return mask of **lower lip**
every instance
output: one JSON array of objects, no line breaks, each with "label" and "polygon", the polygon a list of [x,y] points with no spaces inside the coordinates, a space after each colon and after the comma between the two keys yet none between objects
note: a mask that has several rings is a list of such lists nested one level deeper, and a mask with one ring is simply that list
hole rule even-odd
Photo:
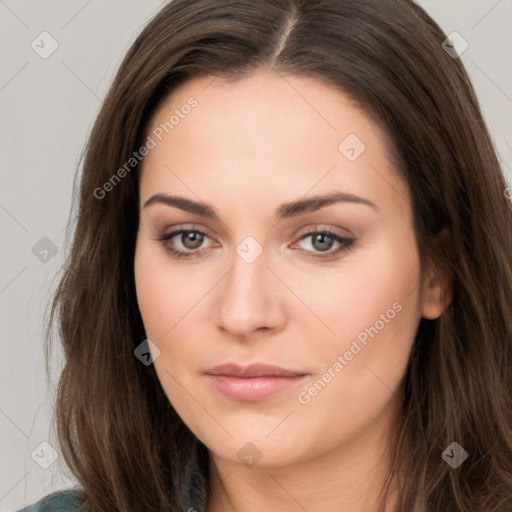
[{"label": "lower lip", "polygon": [[250,402],[264,400],[284,390],[291,388],[306,377],[305,375],[297,376],[273,376],[251,377],[246,378],[224,375],[213,375],[207,374],[216,389],[229,398],[236,400]]}]

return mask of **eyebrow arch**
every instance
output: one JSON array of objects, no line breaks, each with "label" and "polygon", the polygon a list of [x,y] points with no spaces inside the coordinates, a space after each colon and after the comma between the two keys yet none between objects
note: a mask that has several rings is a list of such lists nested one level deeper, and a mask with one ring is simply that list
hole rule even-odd
[{"label": "eyebrow arch", "polygon": [[[306,199],[298,200],[280,205],[275,212],[275,218],[281,219],[289,218],[316,211],[324,207],[337,203],[354,203],[369,206],[379,212],[379,207],[372,202],[368,200],[355,195],[340,191],[335,191],[326,195],[319,195]],[[198,202],[178,196],[157,193],[150,197],[144,204],[143,208],[159,203],[175,207],[193,214],[217,220],[219,219],[213,208],[207,204]]]}]

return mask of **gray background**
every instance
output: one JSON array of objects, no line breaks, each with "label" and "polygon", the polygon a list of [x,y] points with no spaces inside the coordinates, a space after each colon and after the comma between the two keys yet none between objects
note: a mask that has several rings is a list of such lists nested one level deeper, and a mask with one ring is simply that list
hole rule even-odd
[{"label": "gray background", "polygon": [[[69,486],[74,482],[59,458],[45,470],[42,466],[52,461],[52,449],[47,444],[58,447],[50,425],[57,373],[47,383],[42,346],[42,330],[45,308],[65,251],[64,229],[70,209],[74,174],[95,116],[122,57],[141,29],[164,3],[157,0],[43,0],[35,2],[16,0],[0,0],[0,32],[2,65],[0,70],[1,146],[2,186],[0,190],[1,253],[0,296],[2,356],[0,364],[0,511],[13,511],[54,490]],[[469,48],[461,57],[471,77],[503,164],[508,181],[512,184],[512,124],[511,120],[512,90],[512,0],[419,0],[448,35],[455,30],[469,42]],[[41,44],[40,33],[47,31],[58,44],[57,50],[45,60],[30,46],[35,39],[41,51],[50,49],[50,39]],[[55,354],[57,372],[61,364],[60,353]]]}]

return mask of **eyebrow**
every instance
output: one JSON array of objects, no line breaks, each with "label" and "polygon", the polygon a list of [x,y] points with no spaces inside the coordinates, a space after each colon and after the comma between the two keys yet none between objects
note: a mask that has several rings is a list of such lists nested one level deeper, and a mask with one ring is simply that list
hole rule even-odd
[{"label": "eyebrow", "polygon": [[[324,207],[337,203],[354,203],[368,206],[372,208],[376,211],[379,211],[379,207],[372,202],[368,200],[355,195],[341,191],[335,191],[325,195],[318,195],[307,199],[303,199],[283,204],[276,209],[275,216],[276,219],[282,219],[289,218],[316,211]],[[144,208],[154,204],[163,204],[175,207],[187,212],[212,219],[219,220],[219,218],[212,206],[204,203],[200,203],[183,197],[157,193],[150,197],[144,204]]]}]

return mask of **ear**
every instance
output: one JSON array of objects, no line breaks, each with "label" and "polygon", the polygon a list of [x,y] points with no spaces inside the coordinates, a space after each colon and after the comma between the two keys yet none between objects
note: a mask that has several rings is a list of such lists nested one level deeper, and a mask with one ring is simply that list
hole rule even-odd
[{"label": "ear", "polygon": [[430,268],[422,288],[422,316],[427,319],[436,319],[442,314],[452,301],[453,297],[453,279],[451,274],[444,262],[444,257],[448,249],[450,242],[449,230],[445,228],[438,234],[433,242],[434,258],[435,264]]}]

